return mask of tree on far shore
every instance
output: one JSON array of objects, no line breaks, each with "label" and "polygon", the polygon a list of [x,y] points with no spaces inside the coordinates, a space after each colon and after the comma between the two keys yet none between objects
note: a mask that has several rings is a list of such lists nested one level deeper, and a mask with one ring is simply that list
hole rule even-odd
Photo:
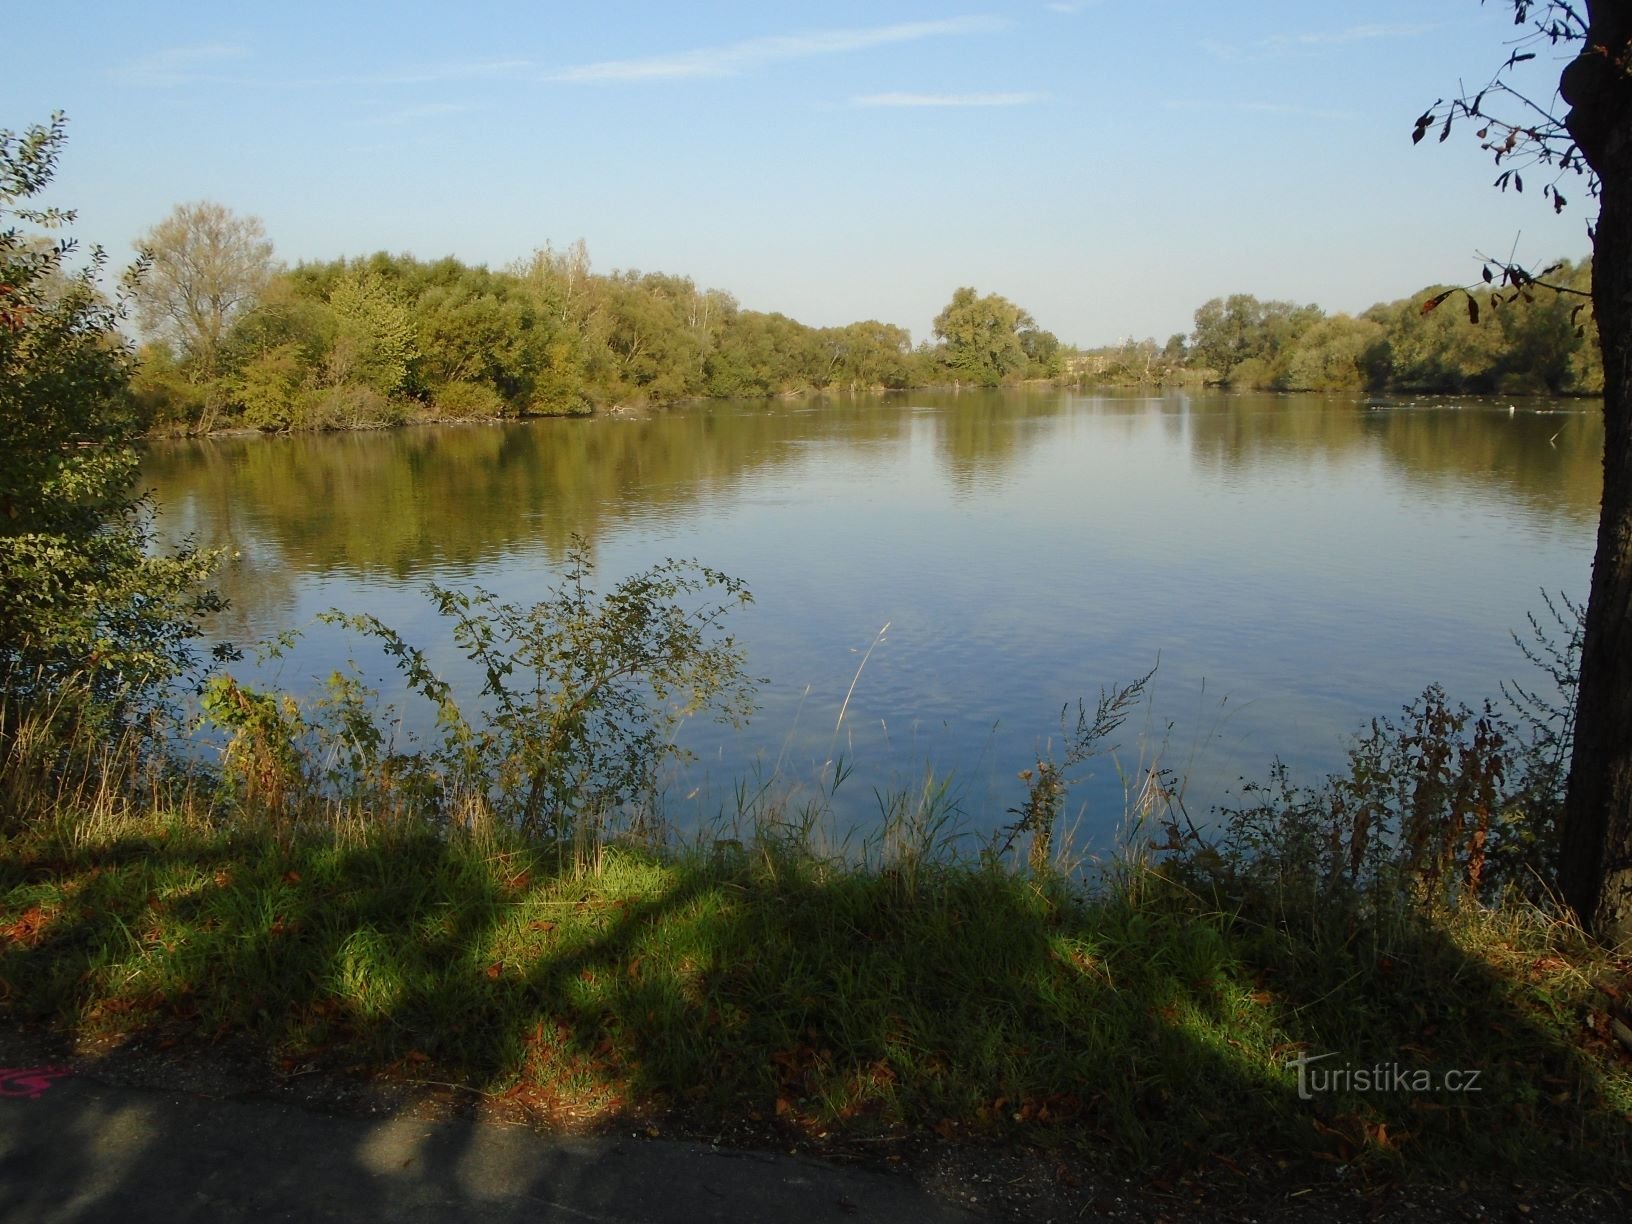
[{"label": "tree on far shore", "polygon": [[258,217],[240,217],[220,204],[203,201],[175,206],[170,215],[137,239],[148,265],[136,292],[138,320],[149,333],[176,343],[202,380],[217,376],[221,349],[233,322],[252,306],[272,274],[272,246]]},{"label": "tree on far shore", "polygon": [[984,386],[996,386],[1006,378],[1025,369],[1029,357],[1020,333],[1035,329],[1036,325],[1029,313],[996,293],[981,297],[973,287],[963,287],[956,290],[950,302],[933,321],[933,333],[944,344],[944,359],[950,373],[958,379]]}]

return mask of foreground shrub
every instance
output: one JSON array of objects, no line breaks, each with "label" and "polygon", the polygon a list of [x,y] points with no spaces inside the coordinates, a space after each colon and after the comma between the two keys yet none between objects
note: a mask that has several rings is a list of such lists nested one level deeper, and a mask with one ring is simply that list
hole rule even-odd
[{"label": "foreground shrub", "polygon": [[1487,702],[1476,710],[1450,701],[1439,685],[1430,686],[1395,719],[1376,718],[1350,751],[1348,769],[1310,787],[1294,784],[1283,763],[1273,765],[1267,782],[1246,785],[1244,802],[1221,809],[1222,828],[1210,838],[1169,818],[1166,850],[1174,867],[1239,897],[1272,898],[1277,906],[1303,912],[1452,911],[1465,902],[1491,904],[1508,894],[1551,906],[1566,772],[1573,743],[1573,693],[1578,673],[1583,608],[1564,600],[1546,599],[1551,625],[1531,616],[1530,640],[1516,639],[1525,656],[1545,673],[1552,688],[1506,684],[1507,711]]},{"label": "foreground shrub", "polygon": [[64,710],[67,693],[78,692],[117,720],[150,701],[189,664],[200,617],[221,605],[203,586],[212,560],[187,548],[168,556],[156,552],[141,504],[130,492],[138,464],[134,444],[141,423],[128,387],[134,358],[117,330],[126,310],[123,297],[106,298],[98,283],[105,261],[99,249],[78,272],[67,264],[74,243],[55,236],[74,214],[24,204],[49,184],[66,134],[60,114],[47,126],[0,134],[0,685],[7,696],[0,736],[33,705]]},{"label": "foreground shrub", "polygon": [[[224,754],[225,776],[236,798],[286,819],[339,803],[355,808],[388,807],[438,819],[499,823],[551,840],[569,840],[619,809],[651,799],[663,763],[683,754],[671,735],[679,720],[707,711],[735,725],[752,713],[755,682],[745,674],[742,652],[721,627],[729,609],[752,601],[742,581],[692,562],[666,561],[619,583],[603,596],[592,589],[592,564],[581,540],[569,554],[566,574],[551,596],[529,607],[501,601],[488,592],[429,588],[438,612],[452,621],[452,640],[481,669],[480,691],[461,695],[436,674],[427,655],[373,616],[330,613],[321,619],[371,637],[397,663],[410,690],[431,703],[437,714],[437,743],[394,752],[369,690],[353,677],[336,673],[323,696],[303,702],[287,695],[257,692],[227,675],[213,680],[206,693],[205,716],[230,735]],[[294,637],[288,634],[273,650],[287,649]]]}]

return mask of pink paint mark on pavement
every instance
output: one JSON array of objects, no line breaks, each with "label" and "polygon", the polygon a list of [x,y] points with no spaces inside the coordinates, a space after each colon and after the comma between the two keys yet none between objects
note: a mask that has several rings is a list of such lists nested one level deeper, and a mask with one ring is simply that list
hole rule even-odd
[{"label": "pink paint mark on pavement", "polygon": [[31,1068],[0,1068],[0,1098],[16,1098],[37,1099],[50,1088],[55,1080],[73,1075],[69,1068],[47,1066]]}]

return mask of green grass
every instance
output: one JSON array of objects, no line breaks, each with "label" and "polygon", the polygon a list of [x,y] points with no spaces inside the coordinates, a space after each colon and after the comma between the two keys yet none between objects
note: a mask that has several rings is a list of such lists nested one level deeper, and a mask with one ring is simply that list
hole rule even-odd
[{"label": "green grass", "polygon": [[[859,868],[750,838],[667,853],[612,844],[586,865],[510,836],[356,825],[276,834],[177,816],[107,816],[77,824],[68,813],[0,841],[0,1016],[90,1040],[146,1035],[180,1051],[233,1038],[274,1068],[309,1068],[450,1084],[509,1098],[548,1123],[593,1123],[632,1113],[667,1113],[702,1126],[748,1121],[830,1142],[932,1132],[949,1139],[1034,1137],[1152,1168],[1227,1162],[1353,1162],[1380,1173],[1614,1176],[1632,1154],[1632,1065],[1609,1031],[1610,1011],[1632,986],[1627,965],[1519,906],[1373,925],[1320,915],[1258,919],[1246,903],[1225,910],[1161,873],[1132,867],[1095,892],[989,865],[896,860]],[[1300,1053],[1337,1055],[1321,1064],[1480,1071],[1479,1093],[1341,1092],[1302,1101],[1286,1062]]]}]

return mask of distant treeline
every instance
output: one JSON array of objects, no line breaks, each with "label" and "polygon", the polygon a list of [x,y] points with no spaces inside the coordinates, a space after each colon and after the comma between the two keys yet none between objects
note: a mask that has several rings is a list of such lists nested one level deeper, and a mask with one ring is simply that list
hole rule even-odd
[{"label": "distant treeline", "polygon": [[[134,389],[149,422],[162,429],[252,428],[266,430],[354,428],[416,420],[586,414],[605,407],[703,397],[746,397],[965,383],[986,386],[1026,379],[1131,382],[1211,381],[1255,389],[1594,392],[1603,385],[1590,319],[1571,314],[1578,301],[1541,289],[1472,323],[1455,302],[1426,315],[1419,306],[1434,290],[1353,317],[1241,295],[1212,300],[1196,312],[1194,333],[1083,352],[1068,348],[1017,305],[998,295],[960,288],[933,323],[934,340],[914,346],[905,328],[872,320],[837,327],[811,328],[784,315],[743,309],[730,294],[662,273],[594,273],[582,241],[562,251],[546,247],[502,270],[381,253],[356,259],[278,267],[259,222],[208,203],[181,206],[141,239],[147,265],[136,296],[146,339]],[[1563,265],[1553,279],[1568,286],[1588,286],[1591,268]]]},{"label": "distant treeline", "polygon": [[1193,333],[1172,336],[1164,346],[1145,339],[1069,355],[1069,376],[1087,381],[1149,383],[1209,381],[1246,389],[1333,391],[1360,390],[1423,393],[1602,394],[1603,381],[1601,353],[1589,302],[1591,260],[1578,265],[1562,260],[1545,280],[1552,288],[1483,287],[1464,293],[1443,285],[1429,286],[1406,298],[1372,307],[1358,316],[1325,314],[1319,307],[1234,295],[1210,300],[1195,312]]},{"label": "distant treeline", "polygon": [[593,273],[582,241],[560,252],[547,247],[502,270],[381,253],[364,258],[276,268],[257,220],[235,216],[216,204],[182,206],[141,240],[149,262],[137,296],[147,341],[135,388],[152,421],[161,428],[249,427],[269,430],[355,427],[416,419],[585,414],[599,407],[700,397],[771,396],[815,390],[897,388],[962,381],[992,386],[1015,378],[1052,378],[1063,371],[1061,344],[1014,303],[961,288],[936,321],[937,342],[914,347],[905,328],[871,320],[838,327],[812,328],[778,313],[746,310],[726,291],[699,289],[689,277],[635,272]]}]

